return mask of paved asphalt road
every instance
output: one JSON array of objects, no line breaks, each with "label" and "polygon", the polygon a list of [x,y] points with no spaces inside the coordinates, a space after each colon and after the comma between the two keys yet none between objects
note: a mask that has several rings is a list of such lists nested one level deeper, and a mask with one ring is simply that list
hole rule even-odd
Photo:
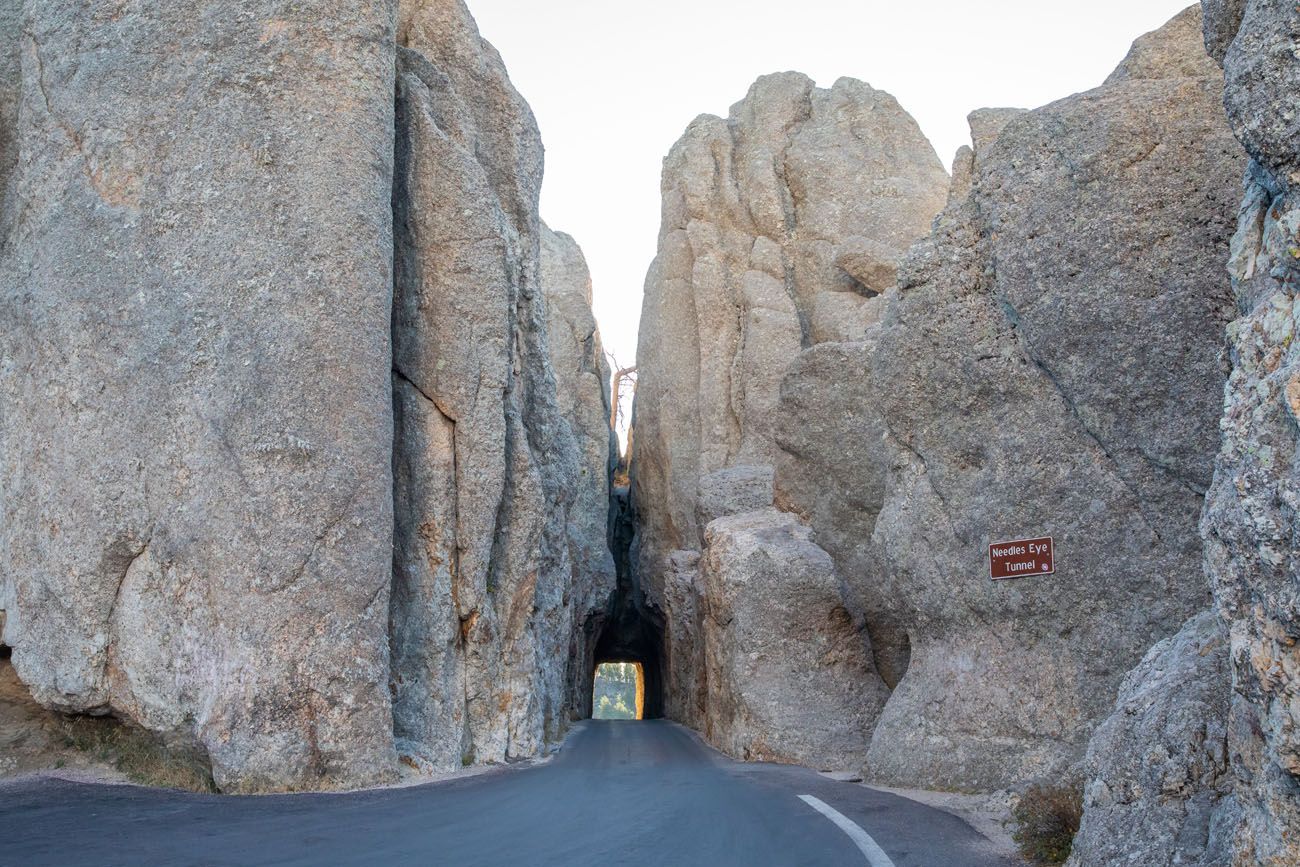
[{"label": "paved asphalt road", "polygon": [[874,864],[849,834],[799,796],[808,795],[855,823],[879,848],[873,858],[883,867],[879,850],[898,867],[1009,867],[988,853],[982,838],[958,818],[905,799],[828,779],[804,768],[733,762],[702,745],[690,731],[671,723],[606,721],[579,725],[552,762],[523,769],[508,769],[442,783],[348,794],[244,797],[198,795],[133,787],[84,785],[46,778],[0,785],[0,865],[406,865],[856,865]]}]

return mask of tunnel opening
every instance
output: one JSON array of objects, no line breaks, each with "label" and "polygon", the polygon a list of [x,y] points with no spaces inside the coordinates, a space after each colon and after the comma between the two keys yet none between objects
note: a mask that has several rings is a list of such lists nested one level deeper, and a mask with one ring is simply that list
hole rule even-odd
[{"label": "tunnel opening", "polygon": [[655,719],[664,716],[663,700],[661,628],[656,625],[655,618],[648,616],[641,606],[629,600],[625,602],[616,599],[615,605],[620,609],[606,623],[597,644],[591,676],[593,690],[590,711],[594,717],[598,700],[594,688],[598,674],[604,665],[613,664],[632,665],[639,674],[640,690],[642,699],[640,719]]},{"label": "tunnel opening", "polygon": [[593,681],[593,697],[592,718],[602,720],[641,720],[644,716],[644,666],[635,662],[605,662],[597,666]]}]

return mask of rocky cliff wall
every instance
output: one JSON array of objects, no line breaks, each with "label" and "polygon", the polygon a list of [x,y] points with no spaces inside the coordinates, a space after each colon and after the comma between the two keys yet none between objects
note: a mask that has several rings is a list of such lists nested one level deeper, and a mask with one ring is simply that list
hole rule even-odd
[{"label": "rocky cliff wall", "polygon": [[[863,708],[892,690],[878,722],[861,726],[870,777],[894,785],[987,791],[1069,771],[1081,760],[1090,733],[1111,710],[1123,674],[1208,602],[1197,521],[1212,471],[1225,370],[1220,337],[1235,308],[1222,268],[1234,222],[1242,159],[1223,114],[1221,77],[1200,40],[1200,14],[1194,7],[1140,40],[1103,86],[1034,111],[991,109],[971,114],[973,147],[958,154],[945,208],[931,234],[873,284],[851,254],[831,256],[864,288],[850,329],[817,326],[820,292],[800,292],[799,268],[763,270],[775,233],[754,235],[740,216],[782,215],[761,183],[743,183],[748,168],[773,163],[742,154],[774,106],[789,105],[793,75],[762,80],[728,120],[698,119],[665,164],[665,215],[659,255],[647,283],[634,467],[640,579],[665,614],[670,713],[701,728],[733,752],[743,753],[759,736],[738,744],[714,711],[744,698],[718,624],[736,605],[722,599],[730,569],[748,576],[771,534],[727,534],[726,543],[753,542],[754,552],[712,552],[725,524],[775,504],[812,526],[808,543],[829,553],[859,652],[871,652],[851,702],[824,713],[871,720]],[[1059,571],[1048,578],[992,583],[986,551],[992,541],[1054,535]],[[787,158],[775,186],[807,213],[830,213],[879,192],[870,185],[797,181]],[[925,194],[901,211],[904,226],[944,199]],[[751,597],[770,606],[785,597],[771,589]],[[834,174],[838,164],[823,158],[816,171]],[[860,252],[873,246],[860,238],[844,245]],[[850,754],[828,739],[823,754]]]},{"label": "rocky cliff wall", "polygon": [[1300,561],[1300,348],[1294,338],[1300,330],[1300,190],[1300,143],[1293,106],[1300,95],[1300,62],[1294,50],[1300,35],[1300,7],[1280,2],[1206,2],[1206,43],[1224,66],[1225,103],[1232,126],[1251,160],[1228,268],[1236,292],[1238,317],[1227,331],[1232,363],[1222,422],[1223,439],[1203,518],[1207,569],[1218,610],[1228,626],[1234,691],[1228,742],[1245,819],[1237,837],[1235,863],[1277,865],[1300,863]]},{"label": "rocky cliff wall", "polygon": [[[870,686],[835,691],[815,731],[800,733],[747,698],[794,694],[775,644],[760,651],[775,662],[756,674],[773,680],[749,690],[727,660],[738,649],[722,626],[791,602],[777,579],[731,582],[721,563],[750,564],[816,545],[809,538],[796,543],[779,533],[727,534],[729,555],[700,562],[710,521],[771,508],[779,382],[788,363],[803,348],[822,341],[858,337],[880,316],[882,294],[908,246],[923,235],[944,201],[948,178],[918,127],[891,96],[848,78],[821,90],[803,75],[787,73],[760,78],[726,119],[704,115],[693,122],[665,161],[660,249],[648,276],[641,326],[632,485],[637,528],[633,570],[652,608],[663,615],[665,704],[668,715],[708,731],[712,740],[735,754],[800,756],[806,761],[834,761],[845,741],[834,720],[854,720],[858,742],[864,743],[881,696]],[[829,618],[832,608],[803,612],[806,628],[845,652],[847,668],[874,680],[860,619],[845,626]],[[809,581],[839,583],[833,572],[801,571]],[[709,700],[733,703],[733,710],[720,716],[709,709]],[[724,611],[712,593],[729,592]],[[730,721],[761,720],[740,730]],[[780,535],[778,550],[764,547]]]},{"label": "rocky cliff wall", "polygon": [[18,152],[16,133],[18,122],[18,106],[21,82],[21,69],[20,56],[22,41],[19,37],[21,25],[21,2],[17,0],[3,0],[0,4],[0,32],[11,34],[0,48],[0,238],[6,231],[4,223],[6,210],[5,205],[8,181],[17,162]]},{"label": "rocky cliff wall", "polygon": [[[18,674],[41,704],[65,712],[111,715],[198,744],[224,791],[348,787],[392,780],[400,765],[442,769],[540,754],[580,705],[566,661],[588,615],[602,604],[604,526],[593,513],[608,474],[608,429],[600,370],[554,372],[581,354],[591,368],[591,330],[567,287],[548,308],[541,272],[541,145],[529,111],[460,0],[356,5],[221,3],[100,14],[79,4],[31,0],[21,9],[19,84],[7,54],[0,57],[0,113],[7,119],[19,94],[16,135],[0,139],[0,173],[14,164],[0,272],[0,625]],[[548,320],[589,336],[582,347],[549,345]]]},{"label": "rocky cliff wall", "polygon": [[[1214,618],[1227,633],[1212,651],[1174,661],[1154,681],[1181,685],[1176,690],[1148,689],[1148,709],[1137,708],[1124,696],[1090,748],[1094,773],[1074,864],[1106,864],[1116,850],[1145,852],[1151,864],[1206,863],[1244,865],[1287,865],[1300,862],[1300,739],[1295,736],[1300,678],[1297,583],[1300,474],[1297,452],[1300,418],[1300,360],[1292,339],[1300,326],[1296,253],[1300,210],[1293,187],[1300,156],[1292,105],[1300,91],[1300,66],[1294,51],[1300,32],[1300,14],[1293,5],[1241,0],[1208,0],[1203,4],[1205,45],[1225,70],[1224,102],[1233,129],[1249,157],[1237,226],[1226,261],[1236,298],[1236,318],[1226,330],[1232,370],[1225,390],[1221,446],[1201,521],[1206,569],[1215,599]],[[1142,767],[1102,757],[1119,746],[1154,758]],[[1155,648],[1147,662],[1169,655],[1174,648]],[[1177,830],[1176,846],[1152,846]],[[1144,668],[1129,675],[1133,694]],[[1204,853],[1188,848],[1203,837]]]},{"label": "rocky cliff wall", "polygon": [[1231,690],[1227,634],[1216,612],[1208,610],[1194,617],[1176,635],[1157,643],[1123,680],[1114,711],[1097,729],[1088,747],[1085,767],[1084,817],[1069,862],[1072,867],[1098,867],[1121,863],[1215,867],[1229,862],[1240,814],[1228,752],[1227,735]]},{"label": "rocky cliff wall", "polygon": [[[1197,523],[1218,439],[1223,329],[1234,310],[1222,269],[1234,220],[1239,157],[1220,108],[1221,80],[1197,38],[1201,17],[1194,7],[1139,41],[1103,86],[1030,112],[993,115],[989,134],[976,133],[969,195],[948,207],[930,241],[912,251],[870,357],[866,403],[880,412],[886,471],[878,516],[855,525],[832,520],[824,544],[843,557],[854,602],[889,639],[894,674],[906,667],[874,733],[867,771],[873,779],[904,785],[989,791],[1039,776],[1061,776],[1080,757],[1094,726],[1109,713],[1121,678],[1156,640],[1171,635],[1207,602]],[[1006,582],[989,581],[988,545],[1002,540],[1054,536],[1058,571],[1053,576]],[[870,532],[866,556],[852,546],[852,533]]]},{"label": "rocky cliff wall", "polygon": [[610,541],[611,481],[619,456],[618,442],[611,427],[611,372],[592,310],[592,281],[583,253],[572,236],[542,226],[541,279],[546,301],[551,366],[555,375],[561,412],[569,422],[578,447],[579,462],[573,502],[568,511],[567,530],[573,577],[569,593],[572,616],[570,645],[560,651],[557,661],[567,660],[569,717],[575,719],[588,717],[598,620],[608,612],[617,577]]},{"label": "rocky cliff wall", "polygon": [[392,534],[390,351],[393,14],[388,4],[244,3],[239,15],[220,4],[139,6],[119,17],[57,0],[26,3],[21,38],[20,147],[13,216],[0,265],[0,489],[3,493],[0,545],[7,594],[5,634],[17,672],[42,704],[65,711],[121,714],[152,728],[190,730],[208,751],[219,784],[228,789],[292,788],[382,781],[394,767],[386,629]]}]

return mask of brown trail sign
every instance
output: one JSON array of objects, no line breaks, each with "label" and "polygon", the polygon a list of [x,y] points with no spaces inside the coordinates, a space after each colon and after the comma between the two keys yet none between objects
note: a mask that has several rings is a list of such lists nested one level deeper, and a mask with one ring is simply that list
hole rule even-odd
[{"label": "brown trail sign", "polygon": [[990,566],[990,575],[993,580],[1000,580],[1054,574],[1054,560],[1053,541],[1051,537],[1036,539],[994,543],[989,546]]}]

